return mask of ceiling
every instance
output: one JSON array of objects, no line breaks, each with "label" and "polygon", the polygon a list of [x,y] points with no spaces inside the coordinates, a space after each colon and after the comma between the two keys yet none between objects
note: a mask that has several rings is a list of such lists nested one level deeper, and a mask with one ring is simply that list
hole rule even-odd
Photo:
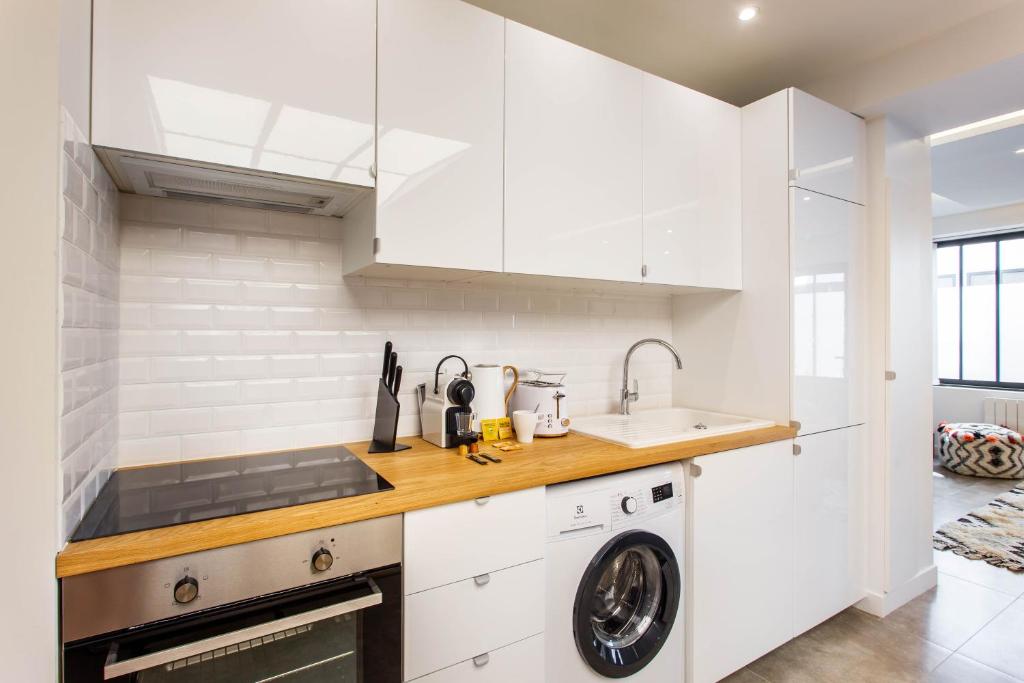
[{"label": "ceiling", "polygon": [[931,150],[932,164],[933,216],[942,216],[1024,202],[1024,153],[1016,155],[1015,150],[1024,148],[1024,124],[935,146]]},{"label": "ceiling", "polygon": [[[467,0],[473,4],[729,102],[741,106],[783,88],[811,83],[926,39],[973,18],[1009,4],[1016,0],[803,0],[753,0],[749,3],[735,0]],[[737,11],[746,4],[759,5],[760,15],[749,23],[738,22]]]}]

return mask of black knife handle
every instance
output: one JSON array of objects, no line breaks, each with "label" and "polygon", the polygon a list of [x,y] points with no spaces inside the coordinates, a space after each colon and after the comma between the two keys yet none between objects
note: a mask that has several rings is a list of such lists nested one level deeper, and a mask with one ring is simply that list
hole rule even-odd
[{"label": "black knife handle", "polygon": [[397,397],[400,389],[402,377],[403,370],[402,366],[398,366],[395,373],[394,382],[391,392],[393,396]]},{"label": "black knife handle", "polygon": [[381,379],[387,381],[389,368],[393,346],[392,341],[387,341],[384,348],[384,358]]},{"label": "black knife handle", "polygon": [[386,383],[390,391],[392,388],[394,383],[397,366],[397,352],[391,352],[386,377]]}]

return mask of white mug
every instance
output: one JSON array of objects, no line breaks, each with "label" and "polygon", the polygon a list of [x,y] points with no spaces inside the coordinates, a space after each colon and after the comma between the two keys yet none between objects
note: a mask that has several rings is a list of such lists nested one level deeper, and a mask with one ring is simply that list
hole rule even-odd
[{"label": "white mug", "polygon": [[521,443],[533,443],[534,435],[540,416],[539,414],[529,410],[519,410],[513,412],[512,419],[517,441]]}]

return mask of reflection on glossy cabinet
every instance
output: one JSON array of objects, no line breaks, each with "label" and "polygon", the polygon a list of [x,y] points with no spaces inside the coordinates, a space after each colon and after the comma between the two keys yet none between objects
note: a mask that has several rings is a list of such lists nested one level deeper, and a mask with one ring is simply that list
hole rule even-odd
[{"label": "reflection on glossy cabinet", "polygon": [[370,171],[374,153],[375,29],[375,0],[297,0],[285,4],[275,0],[181,0],[172,4],[155,0],[94,0],[92,143],[100,146],[373,187]]},{"label": "reflection on glossy cabinet", "polygon": [[457,0],[379,0],[379,127],[376,236],[380,239],[376,262],[491,271],[502,270],[502,205],[504,77],[504,18]]},{"label": "reflection on glossy cabinet", "polygon": [[687,654],[691,683],[716,682],[792,638],[793,596],[793,466],[792,441],[783,441],[695,458],[691,463],[699,468],[699,477],[693,468],[687,484],[689,535],[687,547],[689,565],[690,608],[688,615],[691,634]]},{"label": "reflection on glossy cabinet", "polygon": [[791,185],[863,204],[865,200],[865,125],[861,118],[797,89],[790,89],[790,153]]},{"label": "reflection on glossy cabinet", "polygon": [[506,22],[506,135],[504,268],[507,272],[640,282],[642,261],[641,112],[641,71],[512,21]]},{"label": "reflection on glossy cabinet", "polygon": [[739,108],[682,86],[645,73],[643,77],[643,231],[645,282],[731,289],[741,288],[741,117]]},{"label": "reflection on glossy cabinet", "polygon": [[857,426],[800,437],[796,441],[801,453],[794,458],[795,521],[795,578],[794,634],[803,633],[863,598],[864,562],[864,504],[863,497],[864,427]]},{"label": "reflection on glossy cabinet", "polygon": [[866,260],[866,236],[863,221],[863,207],[854,203],[793,187],[790,191],[791,234],[793,379],[792,418],[800,423],[801,435],[863,423],[865,419],[865,370],[863,337],[866,324],[865,276]]}]

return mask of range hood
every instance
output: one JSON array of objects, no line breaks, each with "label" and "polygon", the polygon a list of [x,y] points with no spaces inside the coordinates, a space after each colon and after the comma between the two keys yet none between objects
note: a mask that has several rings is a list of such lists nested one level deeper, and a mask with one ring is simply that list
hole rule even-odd
[{"label": "range hood", "polygon": [[120,191],[152,196],[197,200],[253,208],[340,217],[361,200],[372,188],[211,164],[196,161],[176,159],[96,146],[95,150]]}]

